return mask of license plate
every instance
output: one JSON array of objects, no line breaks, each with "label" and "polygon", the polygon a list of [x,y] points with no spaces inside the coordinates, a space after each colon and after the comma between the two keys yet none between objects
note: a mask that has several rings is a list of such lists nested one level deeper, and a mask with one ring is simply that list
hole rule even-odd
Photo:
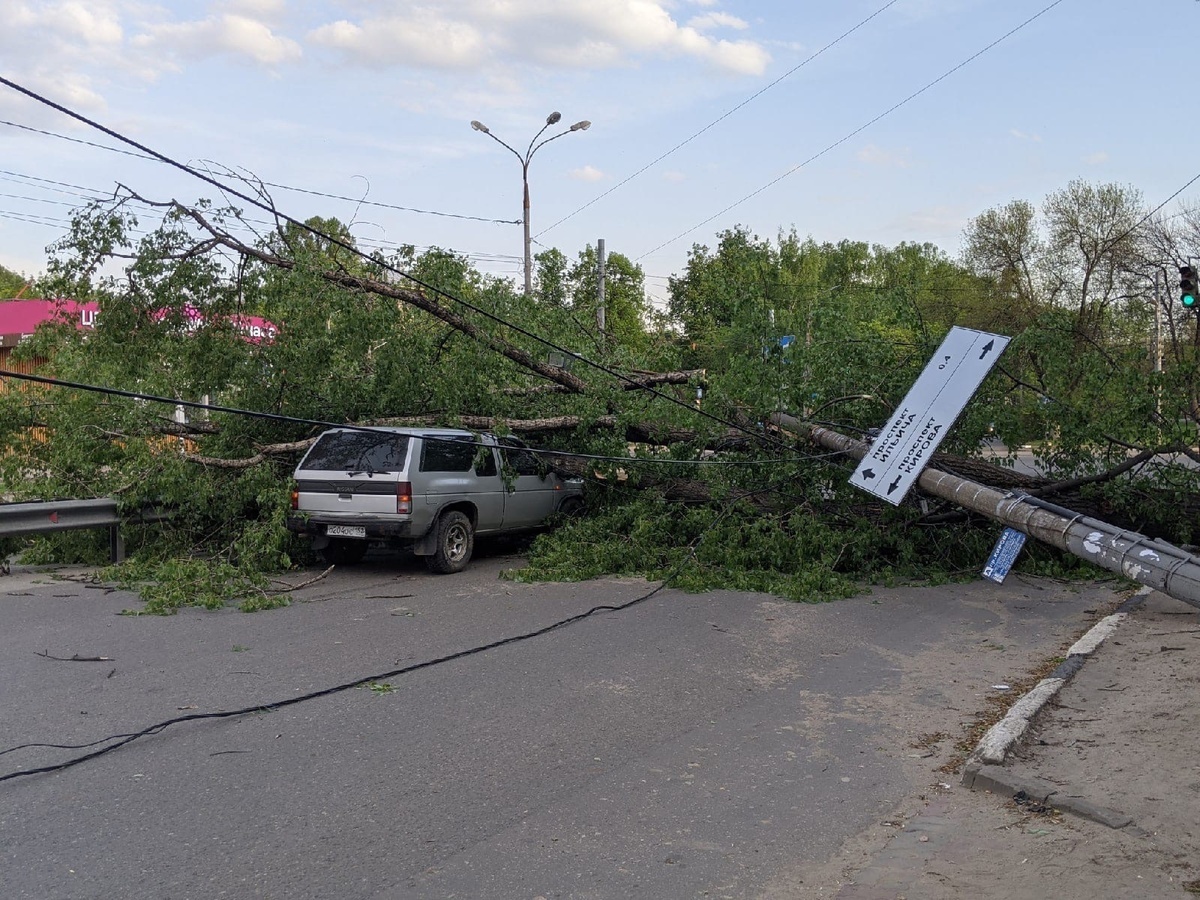
[{"label": "license plate", "polygon": [[365,526],[333,525],[328,525],[326,531],[326,536],[334,536],[358,538],[365,538],[366,534]]}]

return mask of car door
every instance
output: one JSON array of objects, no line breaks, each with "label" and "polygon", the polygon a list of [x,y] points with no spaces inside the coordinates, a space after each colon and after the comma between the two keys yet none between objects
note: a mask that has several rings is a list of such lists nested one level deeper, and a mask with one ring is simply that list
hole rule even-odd
[{"label": "car door", "polygon": [[440,509],[460,501],[470,502],[477,511],[476,531],[485,533],[502,527],[506,499],[503,482],[498,471],[494,449],[472,435],[434,434],[423,435],[420,462],[420,481],[416,491],[426,493],[426,503]]},{"label": "car door", "polygon": [[554,490],[555,480],[547,477],[545,467],[520,439],[505,436],[498,438],[507,494],[505,506],[504,528],[523,528],[539,526],[554,510],[558,496]]}]

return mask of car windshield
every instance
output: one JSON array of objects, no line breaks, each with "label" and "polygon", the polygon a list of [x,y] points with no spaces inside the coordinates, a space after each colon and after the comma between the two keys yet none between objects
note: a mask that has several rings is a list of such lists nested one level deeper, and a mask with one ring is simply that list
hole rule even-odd
[{"label": "car windshield", "polygon": [[321,436],[305,458],[302,468],[316,470],[375,473],[396,472],[403,468],[409,445],[409,435],[382,432],[356,431],[352,432],[330,432]]}]

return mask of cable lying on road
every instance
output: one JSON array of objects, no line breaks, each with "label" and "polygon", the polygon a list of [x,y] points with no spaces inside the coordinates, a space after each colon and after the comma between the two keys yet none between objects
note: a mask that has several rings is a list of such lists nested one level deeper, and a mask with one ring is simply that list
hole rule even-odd
[{"label": "cable lying on road", "polygon": [[11,772],[0,776],[0,783],[18,778],[60,771],[106,754],[141,738],[158,734],[170,726],[190,721],[231,718],[260,712],[273,712],[296,704],[342,692],[367,684],[397,677],[509,645],[529,640],[581,621],[601,612],[620,612],[646,601],[669,585],[695,553],[703,539],[725,516],[732,506],[726,505],[692,543],[686,555],[655,588],[633,599],[617,604],[602,604],[534,630],[396,669],[367,676],[299,696],[275,702],[219,712],[189,714],[165,720],[135,732],[111,735],[89,743],[72,745],[43,743],[26,743],[0,751],[0,755],[33,748],[80,750],[104,744],[108,745],[57,764]]},{"label": "cable lying on road", "polygon": [[446,663],[507,645],[532,639],[590,617],[596,613],[622,611],[648,599],[665,587],[668,581],[664,581],[652,590],[632,600],[617,605],[603,604],[538,629],[389,671],[370,675],[351,681],[285,700],[227,711],[189,714],[168,719],[135,732],[112,735],[90,743],[73,745],[38,743],[23,744],[0,751],[0,756],[24,749],[41,748],[79,750],[116,740],[108,746],[58,764],[0,775],[0,782],[22,777],[59,771],[113,751],[140,738],[160,733],[169,726],[195,720],[231,718],[258,712],[273,712],[295,704],[331,695],[371,683],[385,680]]}]

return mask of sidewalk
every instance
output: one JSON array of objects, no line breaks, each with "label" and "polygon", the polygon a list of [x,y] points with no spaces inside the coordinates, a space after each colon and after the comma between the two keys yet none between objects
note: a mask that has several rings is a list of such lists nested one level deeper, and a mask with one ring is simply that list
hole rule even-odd
[{"label": "sidewalk", "polygon": [[1098,647],[1081,639],[1085,654],[1068,679],[1051,699],[1035,697],[1021,702],[1029,728],[1019,740],[1009,742],[1000,765],[980,760],[985,738],[960,779],[951,776],[921,812],[897,825],[902,828],[832,895],[842,900],[948,900],[952,898],[1089,900],[1130,897],[1186,898],[1200,895],[1200,610],[1156,592],[1125,605],[1126,613],[1097,627]]}]

